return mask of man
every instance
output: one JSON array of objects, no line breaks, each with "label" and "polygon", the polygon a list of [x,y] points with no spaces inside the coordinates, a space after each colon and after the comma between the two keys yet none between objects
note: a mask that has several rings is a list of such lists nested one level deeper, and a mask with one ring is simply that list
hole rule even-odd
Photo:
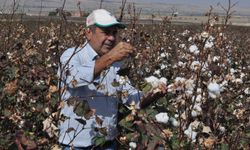
[{"label": "man", "polygon": [[116,38],[117,30],[126,27],[116,20],[117,19],[104,9],[94,10],[87,18],[86,23],[87,28],[86,33],[86,37],[87,41],[83,47],[67,49],[60,58],[61,66],[58,72],[61,82],[61,86],[64,91],[62,95],[62,98],[65,102],[61,112],[64,117],[63,121],[60,124],[60,130],[59,141],[63,148],[68,150],[71,146],[75,149],[92,149],[94,146],[94,141],[95,137],[104,136],[108,143],[102,147],[97,147],[97,149],[116,149],[114,139],[117,134],[116,126],[117,120],[118,103],[122,102],[128,105],[133,104],[138,108],[145,106],[153,100],[155,94],[149,94],[150,96],[144,98],[143,94],[130,85],[128,79],[126,82],[120,83],[117,81],[127,78],[122,77],[117,74],[122,60],[134,52],[134,48],[130,44],[123,42],[117,43]]}]

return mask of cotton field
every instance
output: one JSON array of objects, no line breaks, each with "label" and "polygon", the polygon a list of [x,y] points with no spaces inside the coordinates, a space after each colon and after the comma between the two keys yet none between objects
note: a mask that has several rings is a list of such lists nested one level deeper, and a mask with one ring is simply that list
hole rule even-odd
[{"label": "cotton field", "polygon": [[[119,144],[120,149],[211,149],[249,149],[250,137],[250,59],[250,32],[249,27],[237,27],[226,24],[220,25],[214,25],[218,21],[213,14],[209,14],[207,22],[203,24],[179,25],[172,24],[170,20],[164,20],[159,24],[144,25],[140,24],[128,24],[127,29],[119,33],[120,39],[131,43],[136,49],[136,53],[124,63],[122,75],[117,84],[125,84],[130,79],[131,84],[145,92],[152,90],[157,91],[157,87],[161,84],[167,84],[167,94],[157,100],[145,109],[137,109],[134,105],[128,106],[120,106],[119,135],[116,139]],[[58,113],[63,104],[60,100],[60,92],[64,87],[57,87],[58,79],[56,75],[58,67],[58,61],[61,54],[65,49],[76,45],[82,46],[85,39],[84,32],[85,28],[83,24],[59,22],[44,22],[38,25],[33,25],[29,23],[12,21],[8,23],[0,22],[0,41],[1,45],[0,58],[1,77],[0,112],[0,149],[12,148],[16,145],[15,141],[24,142],[28,148],[49,149],[57,147],[58,130],[57,125],[58,121],[63,118]]]}]

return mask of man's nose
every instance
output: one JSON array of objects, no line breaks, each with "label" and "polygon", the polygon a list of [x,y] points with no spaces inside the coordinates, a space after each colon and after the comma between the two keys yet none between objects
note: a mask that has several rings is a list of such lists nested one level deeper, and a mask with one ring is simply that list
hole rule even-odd
[{"label": "man's nose", "polygon": [[111,34],[109,35],[108,36],[108,40],[113,41],[115,40],[115,35]]}]

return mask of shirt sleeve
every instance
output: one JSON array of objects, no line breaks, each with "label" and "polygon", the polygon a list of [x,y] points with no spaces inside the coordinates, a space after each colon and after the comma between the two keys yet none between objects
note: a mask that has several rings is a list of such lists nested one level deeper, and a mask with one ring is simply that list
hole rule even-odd
[{"label": "shirt sleeve", "polygon": [[72,48],[70,48],[64,52],[60,59],[61,66],[58,72],[58,76],[61,77],[62,82],[71,88],[75,88],[87,85],[93,81],[94,75],[95,60],[93,60],[85,53],[80,49]]}]

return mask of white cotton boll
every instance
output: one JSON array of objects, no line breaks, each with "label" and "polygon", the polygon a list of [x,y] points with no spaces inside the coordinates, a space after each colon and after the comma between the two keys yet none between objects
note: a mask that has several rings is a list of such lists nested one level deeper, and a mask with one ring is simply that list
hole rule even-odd
[{"label": "white cotton boll", "polygon": [[41,45],[42,44],[44,43],[40,40],[38,40],[37,43]]},{"label": "white cotton boll", "polygon": [[220,60],[220,56],[214,56],[213,58],[213,62],[219,61]]},{"label": "white cotton boll", "polygon": [[120,85],[124,85],[126,82],[126,78],[124,76],[120,76],[118,81]]},{"label": "white cotton boll", "polygon": [[195,99],[195,102],[199,103],[200,101],[201,103],[202,98],[201,94],[200,94],[196,96],[196,100],[194,95],[192,98],[192,102],[194,102]]},{"label": "white cotton boll", "polygon": [[193,92],[194,86],[195,88],[194,80],[193,79],[189,79],[185,81],[185,87],[187,91],[189,91]]},{"label": "white cotton boll", "polygon": [[199,103],[198,103],[194,105],[194,109],[199,112],[202,112],[201,104]]},{"label": "white cotton boll", "polygon": [[189,30],[185,30],[182,34],[182,36],[185,36],[189,34],[191,32]]},{"label": "white cotton boll", "polygon": [[240,78],[244,78],[245,77],[245,73],[241,73],[240,76]]},{"label": "white cotton boll", "polygon": [[204,31],[201,33],[201,36],[204,38],[208,38],[209,34],[208,32]]},{"label": "white cotton boll", "polygon": [[196,140],[197,132],[193,131],[192,130],[190,126],[189,127],[188,129],[184,131],[184,134],[188,136],[188,138],[192,139],[192,142],[195,142]]},{"label": "white cotton boll", "polygon": [[180,123],[174,118],[172,117],[169,119],[171,123],[174,127],[179,127]]},{"label": "white cotton boll", "polygon": [[190,36],[188,40],[189,42],[193,40],[192,36],[191,38]]},{"label": "white cotton boll", "polygon": [[245,94],[250,95],[250,89],[248,88],[247,87],[244,91]]},{"label": "white cotton boll", "polygon": [[146,82],[150,83],[154,88],[157,87],[158,87],[159,83],[159,79],[158,78],[154,76],[149,76],[151,77],[145,78]]},{"label": "white cotton boll", "polygon": [[185,44],[180,44],[179,47],[182,48],[186,48]]},{"label": "white cotton boll", "polygon": [[209,83],[208,88],[207,86],[209,95],[211,98],[215,98],[219,96],[220,94],[220,85],[214,82],[210,82],[212,83]]},{"label": "white cotton boll", "polygon": [[236,78],[236,79],[231,82],[233,82],[237,84],[242,84],[243,83],[242,79],[238,78]]},{"label": "white cotton boll", "polygon": [[160,123],[167,123],[169,121],[169,117],[167,113],[160,113],[156,115],[155,114],[156,121]]},{"label": "white cotton boll", "polygon": [[165,53],[161,53],[160,56],[161,58],[165,58],[167,55]]},{"label": "white cotton boll", "polygon": [[224,133],[226,131],[225,127],[221,126],[220,125],[219,130]]},{"label": "white cotton boll", "polygon": [[191,45],[189,48],[189,50],[191,53],[198,54],[199,52],[199,50],[197,46],[195,45]]},{"label": "white cotton boll", "polygon": [[231,74],[233,74],[237,72],[235,69],[231,68],[230,71]]},{"label": "white cotton boll", "polygon": [[166,84],[167,84],[167,79],[165,77],[161,77],[159,80],[161,83]]},{"label": "white cotton boll", "polygon": [[129,144],[129,148],[130,147],[134,149],[138,146],[137,145],[135,142],[130,142]]},{"label": "white cotton boll", "polygon": [[178,62],[178,66],[183,67],[187,64],[180,61]]},{"label": "white cotton boll", "polygon": [[154,74],[158,75],[159,77],[161,72],[159,71],[161,70],[155,70]]},{"label": "white cotton boll", "polygon": [[167,66],[163,64],[160,64],[162,65],[160,66],[162,71],[164,69],[167,68]]},{"label": "white cotton boll", "polygon": [[182,83],[186,81],[186,79],[182,77],[176,77],[174,81],[177,82],[181,82]]},{"label": "white cotton boll", "polygon": [[194,106],[192,111],[191,112],[192,117],[196,117],[201,114],[202,110],[200,104],[198,103],[197,102]]},{"label": "white cotton boll", "polygon": [[199,67],[201,66],[201,63],[198,61],[193,61],[190,66],[190,67],[192,70],[196,70],[200,68]]},{"label": "white cotton boll", "polygon": [[208,40],[207,40],[205,44],[205,48],[212,48],[214,44],[213,42],[214,38],[215,37],[210,36]]},{"label": "white cotton boll", "polygon": [[214,45],[214,43],[212,42],[207,41],[205,45],[205,48],[212,48]]},{"label": "white cotton boll", "polygon": [[173,84],[169,84],[167,87],[167,92],[173,93],[174,91],[174,85]]},{"label": "white cotton boll", "polygon": [[197,117],[198,115],[197,111],[193,110],[192,111],[191,113],[192,117]]}]

